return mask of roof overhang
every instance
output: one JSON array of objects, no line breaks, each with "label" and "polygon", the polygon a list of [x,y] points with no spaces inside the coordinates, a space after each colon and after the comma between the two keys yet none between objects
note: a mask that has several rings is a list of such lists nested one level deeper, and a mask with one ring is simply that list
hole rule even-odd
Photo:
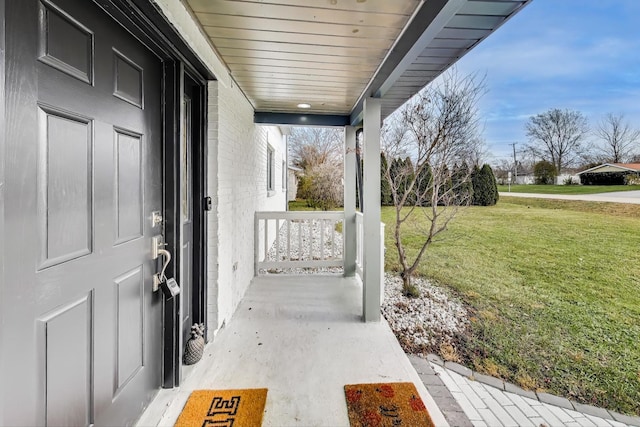
[{"label": "roof overhang", "polygon": [[611,168],[618,169],[622,172],[629,172],[640,173],[640,164],[630,164],[608,163],[604,163],[577,173],[578,176],[585,173],[589,173],[598,172],[599,169],[607,168]]},{"label": "roof overhang", "polygon": [[[382,99],[382,115],[384,119],[533,0],[357,0],[265,0],[259,1],[199,0],[181,0],[192,9],[193,15],[234,80],[254,107],[256,123],[271,124],[330,126],[357,125],[361,122],[364,99],[373,97]],[[302,112],[297,104],[308,102],[312,107]]]}]

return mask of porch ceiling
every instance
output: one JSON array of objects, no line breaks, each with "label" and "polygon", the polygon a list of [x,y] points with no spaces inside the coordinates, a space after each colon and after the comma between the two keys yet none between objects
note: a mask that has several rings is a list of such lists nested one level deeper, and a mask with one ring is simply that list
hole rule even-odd
[{"label": "porch ceiling", "polygon": [[[370,96],[382,98],[382,115],[386,117],[502,24],[532,0],[224,0],[183,0],[191,10],[235,81],[253,105],[257,113],[286,113],[343,117],[353,124],[360,122],[363,98]],[[297,106],[303,102],[312,107],[303,111]]]}]

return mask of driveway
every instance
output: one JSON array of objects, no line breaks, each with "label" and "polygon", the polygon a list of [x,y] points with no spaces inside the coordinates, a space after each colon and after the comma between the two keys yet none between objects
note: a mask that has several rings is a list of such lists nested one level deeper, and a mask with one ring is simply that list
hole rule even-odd
[{"label": "driveway", "polygon": [[500,192],[500,197],[516,197],[539,198],[547,199],[570,200],[592,201],[599,202],[630,203],[628,204],[640,204],[640,191],[623,191],[621,192],[617,192],[594,194],[571,195],[549,194],[522,193],[508,192]]}]

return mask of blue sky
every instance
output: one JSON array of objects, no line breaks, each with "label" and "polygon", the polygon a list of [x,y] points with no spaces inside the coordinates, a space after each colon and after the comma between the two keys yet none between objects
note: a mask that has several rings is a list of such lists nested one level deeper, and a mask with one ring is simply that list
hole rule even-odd
[{"label": "blue sky", "polygon": [[535,0],[457,63],[459,71],[486,73],[487,91],[480,103],[480,110],[485,123],[484,134],[489,153],[493,155],[489,162],[511,155],[510,143],[517,142],[521,148],[527,141],[524,127],[528,117],[552,108],[580,110],[593,126],[608,112],[623,113],[633,126],[640,127],[640,0]]}]

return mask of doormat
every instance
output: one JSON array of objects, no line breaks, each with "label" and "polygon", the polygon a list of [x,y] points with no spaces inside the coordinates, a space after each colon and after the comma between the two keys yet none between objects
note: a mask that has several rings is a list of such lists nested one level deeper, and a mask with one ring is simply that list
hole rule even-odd
[{"label": "doormat", "polygon": [[259,389],[221,390],[197,390],[192,392],[174,426],[181,427],[205,427],[210,426],[257,427],[261,426],[266,401],[267,389]]},{"label": "doormat", "polygon": [[413,383],[384,383],[348,385],[344,386],[350,425],[352,427],[394,427],[398,426],[405,427],[434,427],[433,422]]}]

